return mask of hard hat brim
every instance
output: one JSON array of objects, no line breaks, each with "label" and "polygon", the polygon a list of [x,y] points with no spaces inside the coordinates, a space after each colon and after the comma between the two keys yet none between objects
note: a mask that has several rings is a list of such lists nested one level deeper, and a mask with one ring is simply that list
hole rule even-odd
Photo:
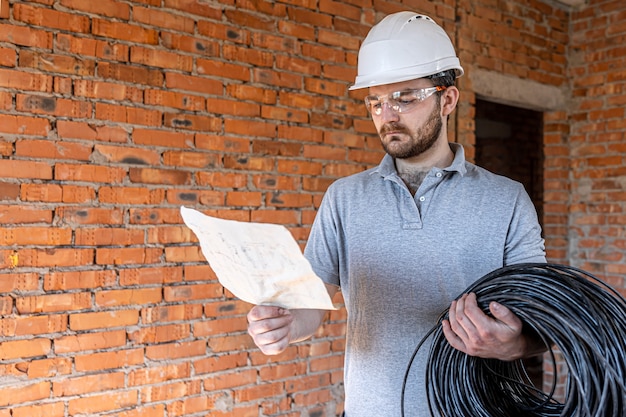
[{"label": "hard hat brim", "polygon": [[451,57],[448,62],[441,61],[434,72],[432,64],[428,64],[386,72],[381,74],[375,74],[375,76],[357,76],[354,85],[349,87],[349,91],[360,89],[406,81],[428,77],[443,71],[454,69],[456,74],[456,79],[464,75],[464,70],[460,65],[459,60],[455,57]]}]

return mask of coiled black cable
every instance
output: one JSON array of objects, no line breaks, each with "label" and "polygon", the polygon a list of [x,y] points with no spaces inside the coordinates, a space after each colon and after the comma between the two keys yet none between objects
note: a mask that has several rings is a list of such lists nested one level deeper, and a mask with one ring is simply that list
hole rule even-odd
[{"label": "coiled black cable", "polygon": [[[419,343],[410,360],[405,375],[401,400],[401,412],[403,417],[406,382],[415,357],[428,338],[433,337],[425,376],[428,401],[431,416],[454,417],[559,417],[626,417],[626,299],[618,292],[588,272],[569,266],[553,264],[519,264],[500,268],[486,275],[467,288],[464,293],[475,292],[480,309],[490,316],[489,303],[495,301],[507,307],[541,338],[547,346],[555,372],[550,392],[546,393],[533,385],[525,371],[522,360],[507,362],[470,356],[450,346],[443,334],[441,321],[447,318],[448,310],[443,311],[439,321]],[[558,377],[553,345],[558,348],[567,366],[565,401],[559,402],[554,397]]]}]

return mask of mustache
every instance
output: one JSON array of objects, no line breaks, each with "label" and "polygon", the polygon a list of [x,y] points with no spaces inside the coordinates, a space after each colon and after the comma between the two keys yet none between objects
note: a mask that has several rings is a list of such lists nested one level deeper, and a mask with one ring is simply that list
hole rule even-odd
[{"label": "mustache", "polygon": [[403,125],[399,123],[391,122],[393,123],[388,123],[383,125],[380,130],[378,134],[383,135],[391,132],[402,133],[409,133],[408,129]]}]

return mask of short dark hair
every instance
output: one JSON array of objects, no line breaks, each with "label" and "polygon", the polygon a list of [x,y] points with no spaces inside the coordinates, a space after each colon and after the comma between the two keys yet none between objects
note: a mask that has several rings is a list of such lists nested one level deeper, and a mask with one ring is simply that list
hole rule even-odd
[{"label": "short dark hair", "polygon": [[[430,79],[434,86],[443,86],[447,88],[455,85],[456,76],[456,72],[453,68],[449,70],[443,71],[426,77],[424,78]],[[443,91],[439,91],[435,94],[437,103],[438,106],[440,103],[441,96],[443,93]],[[449,118],[446,118],[446,122],[447,122]]]},{"label": "short dark hair", "polygon": [[426,77],[424,78],[430,79],[433,83],[434,86],[440,86],[449,87],[455,85],[456,76],[456,72],[453,68],[449,70],[443,71]]}]

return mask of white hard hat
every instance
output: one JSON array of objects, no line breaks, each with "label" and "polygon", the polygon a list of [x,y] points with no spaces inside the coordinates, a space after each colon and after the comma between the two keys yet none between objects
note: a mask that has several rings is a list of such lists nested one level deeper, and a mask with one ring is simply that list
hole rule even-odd
[{"label": "white hard hat", "polygon": [[464,72],[450,39],[443,29],[427,16],[405,11],[389,15],[372,28],[364,40],[359,51],[358,60],[358,73],[354,85],[349,88],[351,90],[411,80],[436,74],[447,70],[454,69],[457,77],[462,76]]}]

